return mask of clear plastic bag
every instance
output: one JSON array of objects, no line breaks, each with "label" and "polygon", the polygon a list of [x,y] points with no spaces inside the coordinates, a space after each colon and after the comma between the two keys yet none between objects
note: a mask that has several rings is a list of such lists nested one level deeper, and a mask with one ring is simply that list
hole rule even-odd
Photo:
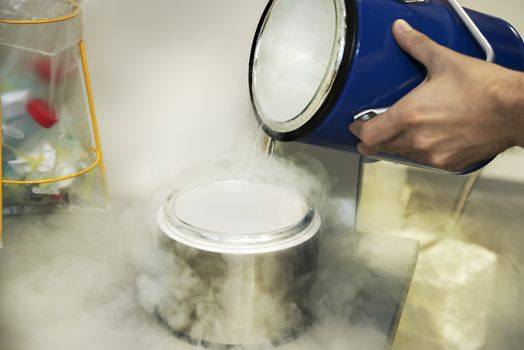
[{"label": "clear plastic bag", "polygon": [[0,81],[2,136],[2,151],[3,215],[53,211],[70,205],[104,207],[107,201],[101,152],[82,38],[82,26],[79,7],[73,2],[65,0],[3,0],[0,4]]}]

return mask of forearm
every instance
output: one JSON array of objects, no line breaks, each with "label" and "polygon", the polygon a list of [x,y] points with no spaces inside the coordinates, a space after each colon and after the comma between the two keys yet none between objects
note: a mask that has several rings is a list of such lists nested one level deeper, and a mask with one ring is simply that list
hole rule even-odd
[{"label": "forearm", "polygon": [[511,140],[511,144],[517,146],[524,147],[524,73],[512,71],[508,71],[511,72],[501,80],[501,84],[495,93],[498,102],[497,104],[501,110],[507,117],[508,130],[509,136]]},{"label": "forearm", "polygon": [[521,147],[524,147],[524,73],[518,73],[519,77],[517,85],[517,89],[514,100],[514,107],[516,123],[517,128],[516,126],[515,144]]}]

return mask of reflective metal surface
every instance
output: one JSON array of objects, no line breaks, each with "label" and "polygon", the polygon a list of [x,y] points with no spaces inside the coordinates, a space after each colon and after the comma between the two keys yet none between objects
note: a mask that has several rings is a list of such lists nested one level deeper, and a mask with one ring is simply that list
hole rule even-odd
[{"label": "reflective metal surface", "polygon": [[[191,275],[192,283],[188,285],[181,283],[178,291],[174,291],[156,307],[156,318],[174,335],[193,344],[214,348],[226,348],[236,345],[269,346],[284,343],[294,339],[304,333],[312,325],[312,316],[308,305],[309,292],[313,284],[318,260],[318,241],[316,237],[296,247],[274,253],[237,255],[208,252],[186,246],[164,236],[162,240],[162,247],[171,253],[174,259],[186,268],[185,273]],[[177,286],[177,279],[181,276],[168,276],[173,279],[173,285]]]},{"label": "reflective metal surface", "polygon": [[259,346],[280,344],[295,338],[306,331],[313,321],[308,305],[309,292],[312,287],[317,268],[318,254],[318,234],[320,227],[320,216],[301,194],[280,186],[267,183],[242,180],[213,180],[177,189],[168,198],[158,215],[158,244],[171,260],[162,280],[168,287],[161,288],[167,291],[156,303],[154,310],[156,319],[174,335],[193,344],[217,348],[227,348],[237,345]]}]

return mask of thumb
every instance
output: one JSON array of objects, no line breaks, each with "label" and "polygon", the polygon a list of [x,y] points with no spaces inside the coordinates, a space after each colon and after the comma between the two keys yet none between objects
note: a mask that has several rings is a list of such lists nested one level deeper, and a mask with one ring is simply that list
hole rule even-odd
[{"label": "thumb", "polygon": [[400,47],[410,55],[425,66],[429,72],[434,72],[444,68],[440,62],[443,54],[447,53],[447,49],[433,41],[425,35],[415,30],[404,20],[396,20],[393,26],[393,34]]}]

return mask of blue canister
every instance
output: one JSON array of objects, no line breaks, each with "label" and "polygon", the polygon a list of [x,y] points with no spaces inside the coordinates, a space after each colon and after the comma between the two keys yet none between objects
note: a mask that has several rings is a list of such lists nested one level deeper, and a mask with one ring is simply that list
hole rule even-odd
[{"label": "blue canister", "polygon": [[[498,18],[463,8],[454,0],[271,0],[266,8],[259,23],[251,52],[249,77],[251,100],[258,120],[267,134],[278,141],[295,141],[355,152],[359,140],[348,131],[348,124],[360,118],[369,119],[395,103],[422,82],[427,74],[425,68],[408,55],[396,44],[391,31],[393,21],[403,19],[438,43],[463,54],[494,62],[510,69],[524,71],[524,44],[520,36],[510,24]],[[445,171],[420,164],[399,156],[379,154],[377,158],[445,172]],[[491,160],[485,160],[453,174],[465,174],[481,168]]]}]

